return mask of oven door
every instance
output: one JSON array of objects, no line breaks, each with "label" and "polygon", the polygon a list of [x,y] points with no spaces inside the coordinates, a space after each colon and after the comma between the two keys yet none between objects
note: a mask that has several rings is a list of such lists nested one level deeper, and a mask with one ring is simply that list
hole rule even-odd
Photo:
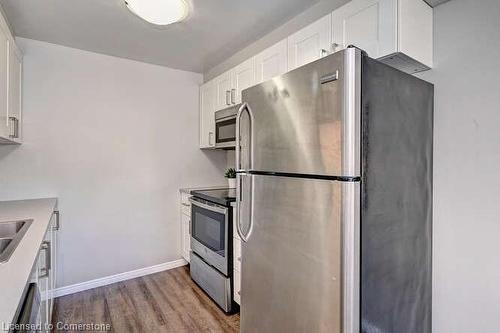
[{"label": "oven door", "polygon": [[191,250],[201,257],[210,265],[214,267],[227,276],[229,272],[229,263],[231,258],[229,258],[228,236],[229,232],[229,208],[211,203],[201,199],[192,197],[190,200],[192,204],[191,227]]},{"label": "oven door", "polygon": [[216,120],[216,124],[215,133],[216,131],[215,139],[216,137],[215,144],[215,148],[224,148],[226,149],[235,147],[236,137],[236,116],[218,120]]}]

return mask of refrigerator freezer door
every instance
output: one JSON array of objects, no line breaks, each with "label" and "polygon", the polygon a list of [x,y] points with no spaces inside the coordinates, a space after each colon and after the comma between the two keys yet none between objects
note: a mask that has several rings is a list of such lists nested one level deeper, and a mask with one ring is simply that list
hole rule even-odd
[{"label": "refrigerator freezer door", "polygon": [[[358,323],[357,313],[359,296],[358,292],[359,282],[357,278],[359,265],[358,261],[359,220],[359,183],[257,175],[251,175],[254,193],[251,217],[252,223],[252,231],[246,242],[242,242],[241,332],[326,332],[330,333],[341,332],[347,321]],[[355,277],[346,284],[342,281]]]},{"label": "refrigerator freezer door", "polygon": [[[313,175],[359,177],[360,173],[360,84],[361,54],[359,50],[348,48],[259,85],[246,89],[243,93],[243,100],[248,106],[240,120],[241,164],[238,168],[244,170]],[[247,165],[248,156],[252,156],[250,165]]]}]

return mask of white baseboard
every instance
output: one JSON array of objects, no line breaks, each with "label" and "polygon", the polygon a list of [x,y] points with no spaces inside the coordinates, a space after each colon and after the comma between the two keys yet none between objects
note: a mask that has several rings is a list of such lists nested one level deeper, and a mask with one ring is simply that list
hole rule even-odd
[{"label": "white baseboard", "polygon": [[187,265],[187,261],[183,259],[177,260],[139,269],[114,275],[96,279],[63,287],[58,288],[53,291],[53,297],[59,297],[95,288],[107,285],[114,283],[131,279],[155,273],[168,270],[186,265]]}]

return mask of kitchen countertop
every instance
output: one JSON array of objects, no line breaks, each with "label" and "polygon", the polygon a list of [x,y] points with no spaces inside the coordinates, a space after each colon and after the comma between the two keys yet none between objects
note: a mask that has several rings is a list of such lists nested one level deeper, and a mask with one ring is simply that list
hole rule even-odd
[{"label": "kitchen countertop", "polygon": [[223,189],[227,189],[230,187],[222,185],[220,186],[202,187],[185,188],[181,188],[180,191],[181,192],[187,194],[191,194],[191,191],[196,190],[210,190]]},{"label": "kitchen countertop", "polygon": [[33,221],[23,238],[13,253],[8,262],[4,263],[0,263],[0,293],[1,297],[0,306],[0,329],[4,323],[9,324],[13,320],[24,292],[24,289],[28,281],[40,247],[52,216],[57,204],[57,198],[48,198],[46,199],[40,199],[13,201],[6,201],[0,202],[0,222],[23,220],[33,219]]}]

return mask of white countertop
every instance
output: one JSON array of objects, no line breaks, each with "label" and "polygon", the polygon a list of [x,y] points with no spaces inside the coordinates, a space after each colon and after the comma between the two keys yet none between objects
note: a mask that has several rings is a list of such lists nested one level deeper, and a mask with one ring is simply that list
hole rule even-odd
[{"label": "white countertop", "polygon": [[230,188],[226,185],[222,185],[220,186],[203,187],[189,188],[181,188],[180,191],[181,192],[188,194],[193,190],[212,190],[221,189],[225,189]]},{"label": "white countertop", "polygon": [[8,201],[0,202],[0,222],[32,219],[33,222],[7,263],[0,263],[0,328],[3,323],[10,323],[13,319],[20,302],[25,286],[28,281],[41,244],[48,227],[51,217],[57,205],[57,198],[50,198],[46,199],[41,199],[14,201]]}]

